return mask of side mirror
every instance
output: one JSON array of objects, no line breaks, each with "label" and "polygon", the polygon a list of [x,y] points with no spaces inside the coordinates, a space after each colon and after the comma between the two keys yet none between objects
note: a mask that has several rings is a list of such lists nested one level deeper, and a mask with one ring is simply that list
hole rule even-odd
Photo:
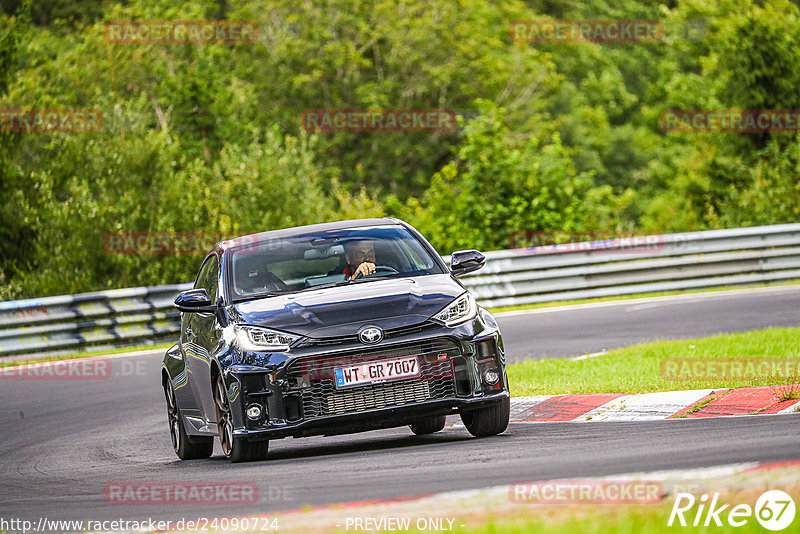
[{"label": "side mirror", "polygon": [[213,313],[216,309],[210,298],[205,288],[184,291],[178,295],[174,302],[174,306],[179,310],[183,312],[200,312]]},{"label": "side mirror", "polygon": [[485,256],[480,252],[475,250],[454,251],[451,256],[451,271],[454,276],[458,276],[475,271],[483,267],[485,263]]}]

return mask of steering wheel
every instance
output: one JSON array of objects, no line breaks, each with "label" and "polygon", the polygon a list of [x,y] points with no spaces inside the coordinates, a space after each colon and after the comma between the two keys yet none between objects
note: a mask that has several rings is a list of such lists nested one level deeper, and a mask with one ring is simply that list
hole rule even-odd
[{"label": "steering wheel", "polygon": [[[373,276],[382,272],[392,274],[399,274],[399,271],[390,266],[380,265],[375,265],[375,272],[365,276],[368,276]],[[358,279],[364,276],[360,271],[353,279]]]}]

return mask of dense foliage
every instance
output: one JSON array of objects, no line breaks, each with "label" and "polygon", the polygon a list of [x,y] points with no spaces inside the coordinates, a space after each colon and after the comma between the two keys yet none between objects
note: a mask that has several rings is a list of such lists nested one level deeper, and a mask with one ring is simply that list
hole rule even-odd
[{"label": "dense foliage", "polygon": [[[800,212],[800,147],[796,133],[664,133],[658,119],[665,109],[800,109],[800,9],[790,1],[690,0],[663,4],[646,0],[592,0],[585,2],[446,0],[328,0],[320,2],[236,0],[40,1],[0,0],[0,110],[90,108],[103,112],[103,127],[97,132],[0,132],[0,300],[139,285],[182,282],[192,277],[202,255],[113,254],[104,247],[109,232],[213,232],[230,235],[337,219],[389,215],[404,218],[419,228],[443,254],[459,248],[506,248],[512,232],[549,230],[670,232],[797,221]],[[299,120],[304,110],[322,108],[453,109],[465,116],[455,131],[306,133]],[[660,19],[665,26],[664,40],[657,43],[514,43],[508,33],[510,20],[545,19]],[[207,20],[252,21],[259,27],[257,42],[234,44],[114,44],[105,38],[106,21]]]}]

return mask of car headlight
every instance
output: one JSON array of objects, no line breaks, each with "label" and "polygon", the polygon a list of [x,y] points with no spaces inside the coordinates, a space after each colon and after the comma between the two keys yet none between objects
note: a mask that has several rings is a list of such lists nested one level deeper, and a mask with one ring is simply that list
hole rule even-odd
[{"label": "car headlight", "polygon": [[235,329],[236,337],[240,348],[245,351],[268,352],[278,352],[288,350],[292,344],[298,340],[300,336],[293,335],[264,328],[248,326],[237,326]]},{"label": "car headlight", "polygon": [[466,293],[456,299],[441,311],[433,316],[434,319],[444,322],[445,326],[452,327],[463,323],[475,318],[477,314],[477,305],[471,294]]}]

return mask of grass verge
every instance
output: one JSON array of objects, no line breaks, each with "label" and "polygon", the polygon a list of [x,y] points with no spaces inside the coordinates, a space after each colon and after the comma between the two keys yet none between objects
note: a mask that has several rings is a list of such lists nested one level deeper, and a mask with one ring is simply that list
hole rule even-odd
[{"label": "grass verge", "polygon": [[[727,513],[721,516],[722,527],[714,525],[707,527],[690,525],[694,515],[687,517],[689,525],[683,528],[676,520],[672,526],[667,526],[674,499],[668,499],[659,505],[566,505],[542,507],[532,506],[528,513],[520,512],[490,517],[481,522],[467,521],[465,529],[457,529],[462,534],[537,534],[541,533],[566,534],[599,534],[616,533],[620,534],[661,533],[671,533],[689,530],[693,533],[716,533],[726,531],[731,528],[727,523]],[[736,532],[744,533],[767,532],[751,515],[744,526],[735,528]],[[732,496],[726,495],[724,502],[746,503],[753,507],[755,499],[753,495],[740,496],[736,494]]]},{"label": "grass verge", "polygon": [[[779,385],[799,383],[798,369],[800,362],[800,328],[771,328],[764,330],[677,341],[658,341],[615,350],[599,356],[580,360],[562,359],[533,360],[510,365],[507,370],[512,393],[516,396],[546,394],[585,393],[640,393],[677,390]],[[716,375],[707,374],[674,379],[661,373],[666,361],[687,360],[692,362],[701,360],[704,369],[711,370],[709,363],[716,363],[719,371],[721,362],[735,359],[758,361],[781,361],[784,365],[781,372],[752,378],[738,377],[729,371]],[[793,389],[785,395],[795,395],[797,390]]]}]

